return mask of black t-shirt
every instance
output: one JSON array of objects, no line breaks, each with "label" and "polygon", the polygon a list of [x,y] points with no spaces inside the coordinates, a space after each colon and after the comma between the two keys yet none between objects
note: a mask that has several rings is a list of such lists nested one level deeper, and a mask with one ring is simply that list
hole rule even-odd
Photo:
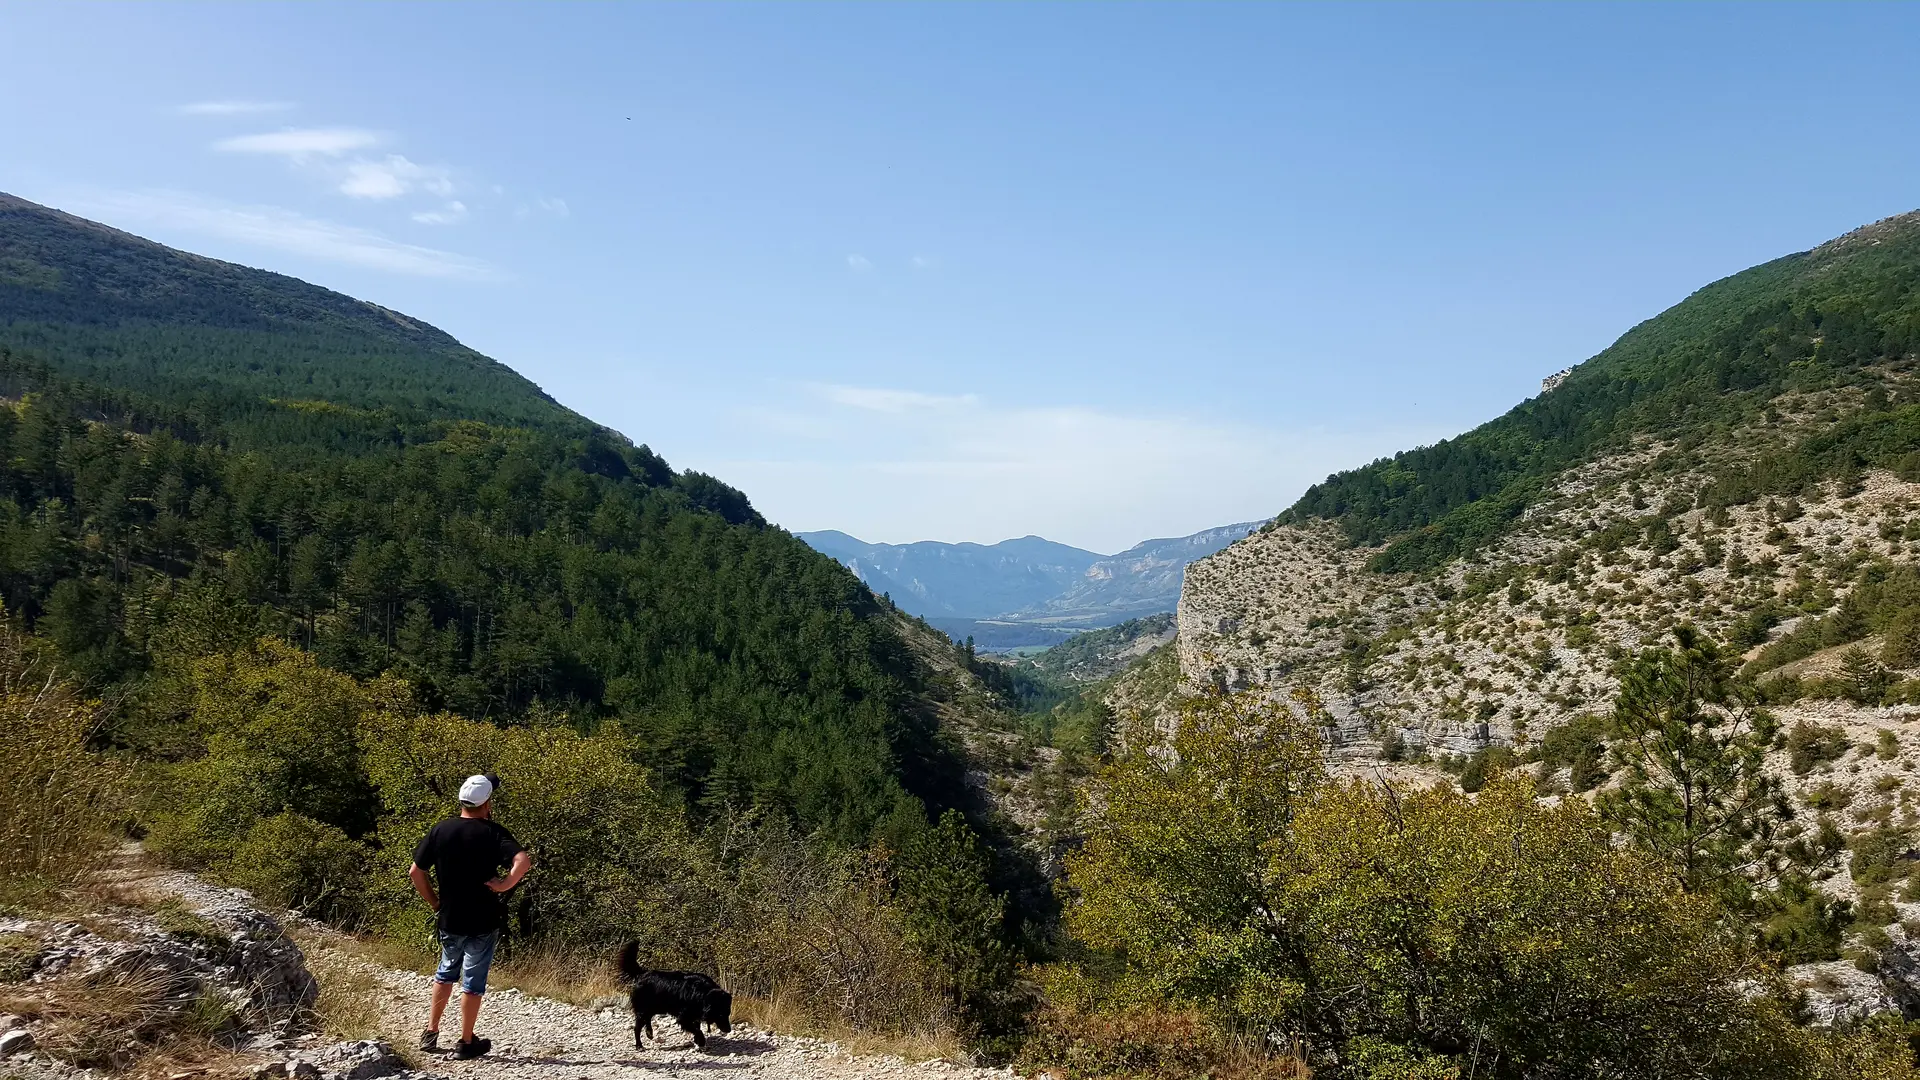
[{"label": "black t-shirt", "polygon": [[421,840],[414,854],[414,864],[433,873],[441,903],[438,925],[445,933],[461,935],[485,934],[501,927],[504,921],[504,895],[494,893],[485,883],[509,866],[522,848],[508,830],[488,819],[455,817],[436,824]]}]

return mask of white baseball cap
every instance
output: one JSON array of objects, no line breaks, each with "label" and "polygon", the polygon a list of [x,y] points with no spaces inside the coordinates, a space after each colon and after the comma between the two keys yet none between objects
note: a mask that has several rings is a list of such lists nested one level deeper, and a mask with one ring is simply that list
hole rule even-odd
[{"label": "white baseball cap", "polygon": [[476,774],[468,777],[460,787],[458,799],[461,804],[472,807],[479,807],[489,801],[496,787],[495,783],[489,776]]}]

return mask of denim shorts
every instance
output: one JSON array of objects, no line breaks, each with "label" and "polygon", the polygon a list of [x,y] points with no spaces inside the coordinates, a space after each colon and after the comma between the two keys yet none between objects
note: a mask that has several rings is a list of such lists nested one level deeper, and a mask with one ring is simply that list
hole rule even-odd
[{"label": "denim shorts", "polygon": [[456,935],[438,931],[438,938],[441,945],[441,954],[435,982],[450,984],[458,981],[465,993],[478,996],[485,993],[488,973],[499,936],[498,929],[487,933],[475,935]]}]

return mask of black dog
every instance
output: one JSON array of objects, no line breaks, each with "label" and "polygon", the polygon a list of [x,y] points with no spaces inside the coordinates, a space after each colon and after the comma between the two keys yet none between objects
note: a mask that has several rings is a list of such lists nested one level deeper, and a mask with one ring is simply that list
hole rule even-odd
[{"label": "black dog", "polygon": [[618,968],[623,981],[631,983],[630,1002],[634,1016],[635,1047],[643,1048],[642,1036],[653,1038],[652,1019],[657,1014],[672,1015],[682,1029],[692,1034],[696,1046],[704,1048],[703,1022],[713,1024],[723,1033],[731,1033],[731,995],[719,986],[713,978],[702,973],[645,969],[638,963],[638,942],[629,942],[620,950]]}]

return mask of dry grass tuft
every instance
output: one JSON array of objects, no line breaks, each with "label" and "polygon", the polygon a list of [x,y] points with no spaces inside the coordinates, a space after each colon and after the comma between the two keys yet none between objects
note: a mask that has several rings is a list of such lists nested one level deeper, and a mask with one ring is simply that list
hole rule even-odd
[{"label": "dry grass tuft", "polygon": [[875,1031],[857,1029],[844,1022],[823,1022],[808,1007],[803,997],[776,993],[769,997],[735,996],[735,1020],[766,1031],[831,1040],[849,1054],[865,1056],[889,1055],[912,1061],[944,1060],[959,1063],[968,1059],[965,1047],[949,1025],[930,1023],[920,1030]]},{"label": "dry grass tuft", "polygon": [[626,994],[609,957],[588,950],[570,950],[537,946],[515,950],[495,964],[490,973],[490,984],[519,989],[524,993],[582,1006],[590,1005],[598,999]]},{"label": "dry grass tuft", "polygon": [[[394,1033],[383,1030],[380,1001],[386,990],[380,978],[382,969],[422,972],[421,951],[384,939],[359,937],[298,922],[287,927],[287,934],[301,949],[320,989],[311,1018],[313,1026],[330,1038],[344,1040],[391,1038]],[[425,1068],[426,1062],[412,1046],[403,1041],[395,1042],[396,1052],[413,1069]]]},{"label": "dry grass tuft", "polygon": [[37,1021],[41,1028],[40,1046],[53,1058],[76,1066],[122,1071],[155,1052],[212,1052],[219,1049],[216,1040],[238,1029],[240,1019],[227,1002],[209,995],[199,996],[182,1007],[170,997],[175,989],[171,974],[155,965],[116,966],[90,975],[65,977],[0,991],[0,1009]]},{"label": "dry grass tuft", "polygon": [[331,1038],[346,1040],[374,1039],[381,1036],[379,998],[383,991],[375,972],[368,962],[333,949],[303,946],[309,969],[318,983],[319,992],[313,1008],[313,1024],[324,1034]]},{"label": "dry grass tuft", "polygon": [[1070,1009],[1047,1009],[1037,1016],[1030,1038],[1022,1048],[1017,1066],[1027,1074],[1067,1080],[1091,1080],[1122,1077],[1173,1080],[1202,1076],[1225,1080],[1310,1080],[1312,1073],[1295,1045],[1289,1053],[1272,1053],[1264,1044],[1217,1030],[1195,1011],[1143,1008],[1110,1013],[1091,1013]]},{"label": "dry grass tuft", "polygon": [[84,698],[39,656],[31,641],[10,629],[0,628],[0,859],[9,869],[6,901],[17,904],[33,879],[56,884],[70,883],[103,863],[114,847],[114,824],[120,820],[129,773],[123,765],[87,749],[107,716],[100,703]]},{"label": "dry grass tuft", "polygon": [[[923,1030],[883,1031],[862,1030],[844,1022],[821,1020],[808,995],[777,993],[764,997],[741,994],[735,996],[734,1020],[767,1031],[833,1040],[849,1053],[864,1055],[892,1055],[913,1061],[940,1059],[961,1061],[965,1050],[950,1028],[929,1024]],[[518,951],[497,963],[490,974],[491,985],[518,988],[522,993],[583,1006],[626,995],[626,987],[620,982],[610,958],[598,952],[539,947]]]},{"label": "dry grass tuft", "polygon": [[[379,1024],[377,967],[427,974],[433,962],[417,948],[375,936],[356,936],[299,925],[288,932],[307,955],[309,966],[320,983],[320,998],[316,1005],[317,1023],[328,1035],[344,1039],[377,1037]],[[776,993],[765,996],[735,993],[734,1020],[770,1032],[826,1039],[839,1044],[847,1053],[863,1055],[892,1055],[911,1061],[965,1061],[967,1051],[948,1026],[929,1023],[923,1030],[887,1031],[861,1030],[844,1021],[821,1019],[809,995]],[[626,989],[618,979],[611,957],[600,950],[573,950],[543,946],[518,949],[497,959],[490,973],[490,988],[514,988],[526,994],[585,1007],[610,998],[625,999]]]}]

